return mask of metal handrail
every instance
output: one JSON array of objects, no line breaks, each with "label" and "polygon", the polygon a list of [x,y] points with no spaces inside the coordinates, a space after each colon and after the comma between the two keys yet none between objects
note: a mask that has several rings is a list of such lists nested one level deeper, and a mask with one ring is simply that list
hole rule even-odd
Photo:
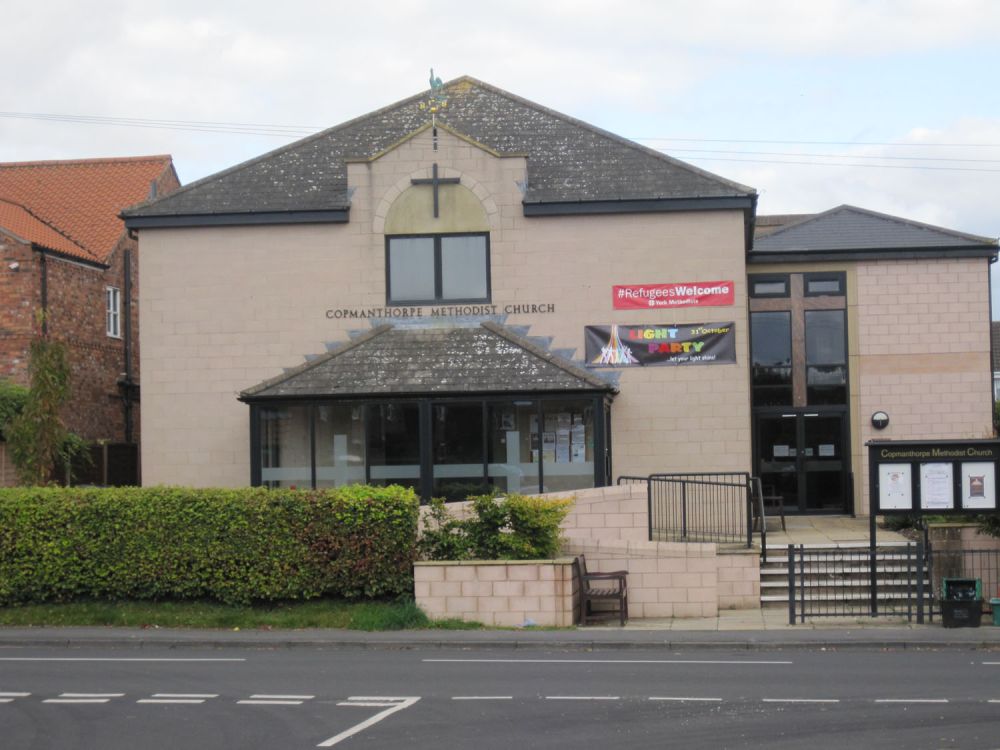
[{"label": "metal handrail", "polygon": [[[746,473],[730,472],[690,472],[686,473],[656,473],[645,476],[623,475],[618,477],[617,484],[645,482],[647,487],[648,539],[653,540],[658,531],[667,536],[679,533],[680,539],[689,540],[692,526],[696,527],[694,535],[733,541],[739,540],[740,534],[733,538],[732,525],[724,522],[726,518],[732,516],[725,511],[725,504],[740,495],[744,497],[744,510],[746,514],[746,547],[752,548],[753,509],[753,494],[750,475]],[[705,499],[710,500],[707,512],[696,491],[694,500],[690,497],[692,489],[700,489],[711,492],[713,487],[723,491],[723,495],[715,494]],[[672,500],[677,508],[673,513],[679,515],[679,529],[676,515],[673,524],[664,514],[670,515],[666,507]],[[663,497],[663,487],[679,487],[679,492],[672,497]],[[725,493],[725,487],[740,490],[737,494]],[[661,509],[657,509],[655,500],[660,500]],[[661,488],[659,493],[653,488]]]}]

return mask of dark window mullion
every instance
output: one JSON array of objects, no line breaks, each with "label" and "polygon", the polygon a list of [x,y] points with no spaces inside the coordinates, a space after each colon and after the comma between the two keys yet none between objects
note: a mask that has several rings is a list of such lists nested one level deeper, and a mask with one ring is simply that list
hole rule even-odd
[{"label": "dark window mullion", "polygon": [[442,257],[442,246],[441,237],[439,236],[434,238],[434,273],[435,295],[436,301],[443,301],[443,280]]}]

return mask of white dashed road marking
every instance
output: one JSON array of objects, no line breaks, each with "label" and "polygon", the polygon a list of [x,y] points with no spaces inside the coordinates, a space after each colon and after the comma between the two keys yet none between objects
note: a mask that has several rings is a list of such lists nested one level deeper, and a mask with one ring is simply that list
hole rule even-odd
[{"label": "white dashed road marking", "polygon": [[250,696],[250,699],[238,700],[236,703],[246,705],[301,705],[304,701],[313,699],[315,695],[286,695],[264,694],[255,694]]},{"label": "white dashed road marking", "polygon": [[620,696],[545,696],[545,700],[570,700],[593,701],[613,701],[620,700]]},{"label": "white dashed road marking", "polygon": [[65,704],[99,704],[108,703],[110,699],[124,697],[125,693],[62,693],[58,698],[46,699],[42,703]]},{"label": "white dashed road marking", "polygon": [[85,657],[0,657],[0,662],[247,662],[246,658],[109,658]]},{"label": "white dashed road marking", "polygon": [[446,659],[421,659],[425,663],[501,663],[524,664],[669,664],[698,665],[793,665],[793,661],[735,660],[659,660],[595,659],[505,659],[501,658],[489,659],[479,659],[475,658],[463,659]]},{"label": "white dashed road marking", "polygon": [[162,693],[154,693],[151,698],[140,699],[135,702],[142,704],[202,704],[208,699],[216,698],[219,694],[184,694]]},{"label": "white dashed road marking", "polygon": [[451,700],[467,700],[471,701],[486,700],[513,700],[513,696],[453,696]]},{"label": "white dashed road marking", "polygon": [[648,699],[651,701],[665,701],[688,702],[720,702],[724,699],[717,697],[680,697],[658,696],[652,696]]}]

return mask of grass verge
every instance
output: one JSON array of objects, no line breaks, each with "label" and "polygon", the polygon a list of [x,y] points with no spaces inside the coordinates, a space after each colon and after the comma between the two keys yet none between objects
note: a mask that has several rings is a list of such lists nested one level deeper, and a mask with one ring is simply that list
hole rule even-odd
[{"label": "grass verge", "polygon": [[353,602],[338,600],[320,600],[304,602],[289,602],[256,606],[232,606],[209,602],[190,601],[164,602],[128,601],[88,601],[0,607],[0,626],[107,626],[185,628],[272,629],[332,628],[372,631],[415,629],[480,629],[482,625],[456,620],[431,620],[411,601],[375,601]]}]

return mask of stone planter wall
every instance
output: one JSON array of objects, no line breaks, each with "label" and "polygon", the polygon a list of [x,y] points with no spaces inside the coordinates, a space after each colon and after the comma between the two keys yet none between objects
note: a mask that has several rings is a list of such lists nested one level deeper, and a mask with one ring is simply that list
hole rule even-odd
[{"label": "stone planter wall", "polygon": [[415,603],[432,619],[455,618],[496,626],[514,626],[528,624],[547,626],[568,627],[574,624],[578,598],[572,558],[539,561],[461,561],[417,562],[414,566]]},{"label": "stone planter wall", "polygon": [[[572,558],[584,553],[590,571],[628,570],[630,618],[687,618],[716,616],[720,609],[755,609],[760,607],[759,550],[721,549],[713,543],[650,542],[648,538],[646,486],[624,485],[545,495],[550,498],[575,497],[574,506],[563,524],[565,560],[415,563],[415,590],[417,604],[432,618],[455,617],[492,625],[521,625],[528,619],[540,625],[567,626],[573,624],[577,604]],[[468,512],[468,503],[454,503],[448,508],[458,516]]]}]

